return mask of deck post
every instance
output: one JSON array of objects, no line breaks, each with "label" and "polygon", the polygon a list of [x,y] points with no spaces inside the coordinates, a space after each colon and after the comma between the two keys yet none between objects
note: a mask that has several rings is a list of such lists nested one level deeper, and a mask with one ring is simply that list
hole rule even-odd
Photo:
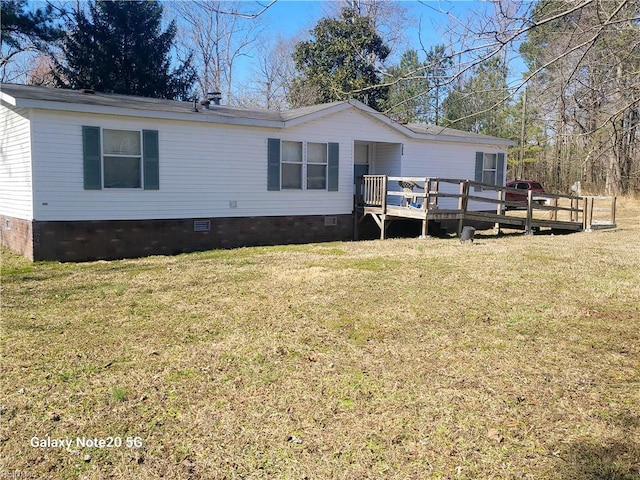
[{"label": "deck post", "polygon": [[385,216],[387,211],[387,201],[388,197],[387,193],[388,183],[388,176],[385,175],[382,180],[381,204],[382,211],[382,215]]},{"label": "deck post", "polygon": [[527,190],[527,213],[525,225],[525,235],[533,235],[532,221],[533,213],[533,194],[532,190]]},{"label": "deck post", "polygon": [[[504,191],[501,187],[497,191],[497,197],[498,203],[496,209],[496,214],[502,216],[505,212],[505,208],[503,204],[504,202]],[[500,235],[501,231],[500,222],[496,221],[494,225],[494,234]]]},{"label": "deck post", "polygon": [[422,206],[422,210],[426,212],[428,212],[429,206],[431,200],[430,196],[431,184],[431,179],[429,178],[425,178],[424,181],[424,197]]},{"label": "deck post", "polygon": [[431,179],[429,179],[429,192],[434,191],[436,194],[434,201],[434,205],[438,206],[438,200],[439,186],[440,182],[437,178],[433,183],[433,191],[432,188]]},{"label": "deck post", "polygon": [[[570,221],[579,221],[579,212],[577,211],[579,207],[579,198],[571,198],[571,202]],[[588,202],[585,202],[584,205],[583,219],[583,223],[586,225],[586,211],[586,207]]]},{"label": "deck post", "polygon": [[426,219],[422,220],[422,225],[421,238],[427,238],[428,234],[428,220],[425,216],[425,218]]},{"label": "deck post", "polygon": [[464,221],[468,204],[469,183],[467,180],[463,180],[460,182],[460,186],[459,190],[460,194],[458,202],[458,208],[461,212],[458,224],[458,237],[462,236],[461,235],[464,224]]},{"label": "deck post", "polygon": [[613,196],[611,200],[610,213],[610,224],[612,225],[616,225],[616,205],[617,197]]},{"label": "deck post", "polygon": [[423,183],[424,183],[423,192],[424,194],[422,206],[421,206],[424,213],[424,218],[422,221],[422,225],[421,238],[426,238],[428,235],[428,214],[430,199],[430,189],[431,181],[429,177],[425,177]]},{"label": "deck post", "polygon": [[387,205],[388,197],[387,193],[388,187],[388,175],[384,175],[382,183],[382,202],[381,225],[381,234],[380,239],[383,240],[386,238],[387,221],[386,216],[387,218]]}]

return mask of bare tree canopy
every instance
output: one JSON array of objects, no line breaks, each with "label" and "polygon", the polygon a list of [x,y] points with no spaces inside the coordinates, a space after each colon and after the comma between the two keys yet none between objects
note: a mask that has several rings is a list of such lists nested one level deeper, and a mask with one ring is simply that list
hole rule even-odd
[{"label": "bare tree canopy", "polygon": [[225,102],[232,103],[234,95],[234,76],[236,64],[239,58],[248,54],[256,43],[262,26],[258,18],[274,1],[269,3],[214,0],[196,0],[187,2],[172,2],[171,7],[178,18],[180,44],[183,59],[193,55],[192,61],[196,71],[199,94],[204,98],[208,92],[219,91],[224,94]]}]

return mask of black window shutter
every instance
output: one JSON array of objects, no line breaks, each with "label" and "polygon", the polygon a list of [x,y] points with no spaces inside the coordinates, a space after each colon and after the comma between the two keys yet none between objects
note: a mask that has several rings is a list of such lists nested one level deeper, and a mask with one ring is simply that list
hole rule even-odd
[{"label": "black window shutter", "polygon": [[280,191],[281,171],[281,165],[280,152],[281,146],[280,139],[268,138],[268,157],[267,161],[268,165],[267,187],[268,191]]},{"label": "black window shutter", "polygon": [[338,191],[339,187],[339,143],[328,143],[328,191]]},{"label": "black window shutter", "polygon": [[[483,179],[483,164],[484,156],[483,152],[476,152],[475,171],[475,181],[482,183]],[[475,186],[473,191],[480,191],[483,189],[479,186]]]},{"label": "black window shutter", "polygon": [[144,183],[143,188],[147,190],[159,190],[159,140],[158,131],[154,130],[143,130],[143,153],[144,175]]},{"label": "black window shutter", "polygon": [[500,186],[504,186],[505,158],[505,154],[503,153],[498,153],[497,156],[497,165],[496,184]]},{"label": "black window shutter", "polygon": [[100,190],[102,187],[101,162],[101,146],[100,127],[82,126],[83,144],[83,163],[84,185],[84,190]]}]

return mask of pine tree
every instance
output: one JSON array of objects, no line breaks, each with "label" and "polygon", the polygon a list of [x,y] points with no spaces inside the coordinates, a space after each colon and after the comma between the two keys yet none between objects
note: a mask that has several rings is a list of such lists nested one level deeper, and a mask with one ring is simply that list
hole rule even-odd
[{"label": "pine tree", "polygon": [[97,0],[90,4],[88,17],[82,12],[76,12],[70,34],[62,42],[64,64],[56,63],[56,76],[60,86],[70,88],[91,88],[104,92],[173,99],[186,99],[190,97],[195,79],[195,75],[190,58],[173,70],[171,66],[171,51],[176,33],[175,21],[171,22],[164,32],[161,27],[163,9],[159,2],[135,0],[129,1],[118,0],[114,1]]},{"label": "pine tree", "polygon": [[506,68],[504,62],[496,56],[477,65],[472,71],[472,75],[456,88],[452,89],[442,105],[444,116],[442,120],[443,125],[467,131],[488,135],[503,137],[507,137],[507,101],[509,97],[506,81]]},{"label": "pine tree", "polygon": [[419,61],[417,51],[412,49],[406,51],[400,60],[400,64],[389,69],[387,74],[390,78],[389,82],[391,86],[389,90],[388,108],[386,112],[390,117],[402,123],[427,122],[429,101],[429,85],[425,73],[425,64]]},{"label": "pine tree", "polygon": [[55,25],[57,18],[63,12],[56,12],[51,5],[30,11],[26,0],[1,0],[0,5],[0,18],[1,22],[0,35],[0,45],[2,52],[0,59],[0,65],[4,67],[14,56],[24,51],[36,49],[42,51],[47,50],[47,43],[58,40],[62,35],[62,30]]}]

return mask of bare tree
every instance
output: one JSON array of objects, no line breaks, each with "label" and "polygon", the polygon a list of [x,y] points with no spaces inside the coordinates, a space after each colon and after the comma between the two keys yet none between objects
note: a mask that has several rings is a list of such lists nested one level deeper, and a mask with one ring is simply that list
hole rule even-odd
[{"label": "bare tree", "polygon": [[239,58],[247,54],[256,42],[262,26],[259,17],[274,1],[268,3],[214,0],[195,0],[188,2],[173,2],[170,7],[177,13],[183,57],[193,54],[192,61],[196,69],[198,86],[203,98],[208,92],[217,91],[223,92],[226,103],[233,103],[234,91],[234,69]]},{"label": "bare tree", "polygon": [[339,16],[340,10],[345,7],[352,9],[361,16],[368,17],[372,22],[375,29],[381,36],[388,47],[393,51],[400,49],[407,42],[406,33],[406,26],[409,21],[409,15],[406,6],[401,2],[390,0],[343,0],[340,2],[329,2],[330,13],[335,16]]},{"label": "bare tree", "polygon": [[545,134],[546,142],[541,149],[540,164],[545,164],[544,175],[558,188],[564,188],[576,179],[588,180],[596,188],[604,188],[613,194],[640,188],[640,160],[638,156],[638,142],[640,138],[640,28],[637,21],[640,14],[640,2],[636,0],[601,0],[517,2],[506,0],[492,0],[490,9],[467,18],[460,18],[451,12],[424,2],[425,7],[449,18],[449,28],[445,33],[451,39],[448,51],[456,68],[450,77],[451,86],[465,82],[469,75],[490,58],[500,57],[506,66],[513,60],[526,61],[527,70],[521,75],[506,75],[507,85],[501,98],[468,115],[488,114],[513,100],[529,85],[529,103],[538,116],[534,121],[538,122]]},{"label": "bare tree", "polygon": [[49,56],[45,55],[38,55],[32,64],[32,68],[28,71],[28,84],[33,85],[52,87],[56,87],[57,85],[54,73],[55,68],[53,62]]},{"label": "bare tree", "polygon": [[242,88],[243,92],[236,97],[236,103],[246,106],[257,107],[275,110],[283,110],[289,107],[290,85],[296,73],[293,58],[293,53],[297,39],[286,39],[279,36],[274,40],[261,42],[255,50],[254,62],[251,72],[251,81]]}]

